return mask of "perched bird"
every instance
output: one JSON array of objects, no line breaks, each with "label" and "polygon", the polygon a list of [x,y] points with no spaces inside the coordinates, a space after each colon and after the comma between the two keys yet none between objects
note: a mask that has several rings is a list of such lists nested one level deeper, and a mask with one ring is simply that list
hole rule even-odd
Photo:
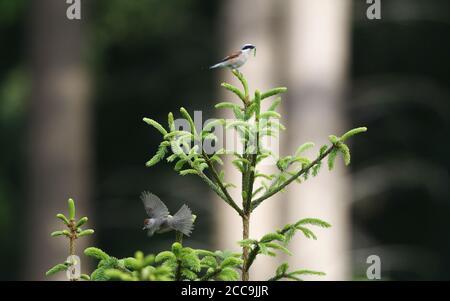
[{"label": "perched bird", "polygon": [[155,195],[148,192],[143,192],[141,196],[145,209],[149,218],[144,220],[144,225],[143,230],[147,230],[149,236],[151,236],[155,233],[162,233],[175,230],[180,232],[187,236],[189,236],[193,228],[193,216],[190,209],[185,205],[182,206],[174,216],[170,215],[167,206]]},{"label": "perched bird", "polygon": [[210,69],[220,68],[224,67],[228,67],[232,69],[237,69],[244,65],[248,59],[252,51],[254,52],[254,55],[256,55],[256,48],[254,45],[250,44],[246,44],[242,46],[241,50],[235,52],[226,57],[220,62],[210,67]]}]

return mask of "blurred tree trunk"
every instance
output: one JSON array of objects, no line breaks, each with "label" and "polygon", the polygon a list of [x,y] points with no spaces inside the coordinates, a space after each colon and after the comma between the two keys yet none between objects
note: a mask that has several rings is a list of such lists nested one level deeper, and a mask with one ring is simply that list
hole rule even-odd
[{"label": "blurred tree trunk", "polygon": [[[91,120],[88,98],[88,78],[82,62],[83,37],[81,29],[85,12],[82,6],[82,20],[68,20],[66,16],[67,5],[65,1],[41,0],[30,3],[29,48],[32,85],[29,120],[28,143],[28,193],[30,202],[27,211],[26,273],[25,278],[31,280],[44,279],[46,270],[55,264],[65,261],[68,255],[67,241],[63,238],[50,238],[50,232],[62,228],[61,223],[54,217],[57,212],[67,212],[67,200],[70,196],[76,200],[77,216],[89,214],[89,184],[91,179],[90,148],[90,138]],[[84,245],[76,245],[77,254],[81,254]],[[66,275],[60,275],[59,279],[64,279]]]},{"label": "blurred tree trunk", "polygon": [[[289,113],[288,132],[291,151],[306,141],[311,141],[317,143],[317,148],[309,154],[314,157],[320,145],[327,143],[328,134],[341,134],[347,129],[344,113],[343,94],[346,80],[349,52],[350,12],[350,1],[320,0],[290,0],[287,4],[286,54],[287,58],[286,70],[288,78],[289,93],[285,103]],[[292,241],[291,249],[296,256],[289,257],[290,266],[318,270],[327,272],[325,279],[336,280],[345,280],[349,275],[349,239],[350,231],[349,226],[348,207],[350,199],[349,180],[345,175],[341,164],[337,164],[337,169],[330,173],[325,164],[318,176],[299,185],[294,185],[287,190],[288,200],[286,211],[287,221],[291,222],[306,217],[318,217],[332,223],[332,228],[318,231],[318,241],[313,241],[298,237]],[[337,163],[343,161],[338,158]]]},{"label": "blurred tree trunk", "polygon": [[[223,14],[219,20],[220,28],[218,43],[223,55],[240,48],[245,43],[255,44],[257,48],[257,58],[251,57],[245,66],[240,69],[248,80],[252,94],[256,88],[263,91],[282,84],[278,74],[278,67],[276,53],[279,49],[277,38],[280,23],[278,22],[276,13],[277,3],[271,0],[249,0],[243,1],[234,0],[225,2],[222,10]],[[219,199],[214,202],[217,223],[216,228],[217,236],[216,247],[223,249],[233,248],[240,251],[236,242],[242,239],[242,221],[232,209],[231,209]],[[250,238],[260,237],[280,226],[282,222],[281,216],[282,212],[277,195],[270,200],[264,203],[252,214],[250,222]],[[277,265],[277,259],[262,256],[253,264],[250,274],[250,280],[266,280],[272,275]],[[225,173],[228,182],[239,184],[241,180],[241,176],[230,162],[226,162]],[[221,79],[239,86],[238,82],[228,70],[215,71],[220,74]],[[235,189],[230,189],[231,196],[241,205],[240,185]],[[219,99],[228,101],[232,95],[222,89]],[[275,148],[281,147],[281,143],[277,140],[272,142]],[[271,170],[266,166],[258,169],[264,172]],[[268,105],[269,101],[262,104]]]},{"label": "blurred tree trunk", "polygon": [[[256,58],[249,61],[241,70],[246,76],[252,89],[264,90],[278,86],[288,86],[289,91],[282,103],[282,122],[288,125],[287,132],[281,134],[276,151],[281,154],[293,153],[298,146],[307,141],[325,143],[329,134],[343,132],[345,125],[341,97],[344,87],[347,63],[349,27],[349,2],[330,0],[293,0],[281,2],[266,0],[256,0],[240,1],[226,1],[220,21],[219,44],[224,43],[219,49],[225,52],[239,47],[245,43],[254,43],[258,49]],[[334,227],[324,231],[318,229],[319,240],[315,242],[296,237],[289,246],[295,255],[289,258],[260,256],[252,267],[250,280],[265,280],[272,276],[281,259],[287,259],[293,268],[309,268],[327,272],[327,279],[345,279],[348,275],[348,212],[347,207],[348,193],[348,182],[339,163],[332,175],[325,170],[316,178],[300,185],[292,184],[285,193],[279,194],[264,202],[252,215],[250,237],[255,238],[305,217],[320,217],[330,222]],[[241,238],[242,228],[241,221],[232,210],[218,200],[216,204],[216,247],[221,248],[231,248]],[[240,175],[227,161],[226,170],[227,182],[240,183]],[[227,71],[216,71],[227,76],[224,80],[235,82]],[[221,92],[221,100],[229,100],[228,92]],[[236,200],[241,200],[237,188],[232,195]],[[264,167],[262,171],[267,172],[269,167]]]}]

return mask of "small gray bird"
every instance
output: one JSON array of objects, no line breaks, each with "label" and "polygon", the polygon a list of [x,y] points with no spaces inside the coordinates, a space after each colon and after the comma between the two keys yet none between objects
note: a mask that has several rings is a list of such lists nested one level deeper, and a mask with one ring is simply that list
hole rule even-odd
[{"label": "small gray bird", "polygon": [[149,218],[144,220],[144,225],[143,230],[147,230],[148,236],[151,236],[155,233],[164,233],[173,230],[178,231],[189,237],[193,229],[193,216],[190,209],[185,205],[182,206],[174,216],[170,215],[167,206],[155,195],[148,192],[143,192],[141,196],[145,209]]}]

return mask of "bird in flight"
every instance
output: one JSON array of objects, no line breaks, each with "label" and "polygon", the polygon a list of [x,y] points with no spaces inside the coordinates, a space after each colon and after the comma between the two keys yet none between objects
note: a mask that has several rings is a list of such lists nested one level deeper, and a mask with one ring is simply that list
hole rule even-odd
[{"label": "bird in flight", "polygon": [[193,216],[190,209],[184,204],[173,216],[169,214],[169,211],[166,205],[154,194],[147,192],[143,192],[141,196],[148,218],[144,220],[144,225],[143,230],[147,230],[148,235],[151,236],[155,233],[164,233],[173,230],[178,231],[187,236],[189,236],[193,228]]},{"label": "bird in flight", "polygon": [[247,61],[250,56],[250,55],[253,50],[254,55],[256,55],[256,48],[254,45],[250,44],[244,44],[241,49],[231,54],[226,57],[221,61],[218,63],[210,67],[210,69],[220,68],[227,67],[233,69],[237,69],[244,65]]}]

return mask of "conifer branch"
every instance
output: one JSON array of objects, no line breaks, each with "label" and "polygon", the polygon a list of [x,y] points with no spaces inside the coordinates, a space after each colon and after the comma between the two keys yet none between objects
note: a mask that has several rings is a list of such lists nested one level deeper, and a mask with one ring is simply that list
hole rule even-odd
[{"label": "conifer branch", "polygon": [[246,265],[242,268],[246,271],[249,271],[250,268],[256,258],[256,257],[260,250],[260,248],[258,244],[256,244],[251,250],[249,254],[248,259]]},{"label": "conifer branch", "polygon": [[265,200],[284,189],[285,187],[297,179],[304,174],[310,171],[311,168],[320,162],[326,157],[334,150],[338,148],[337,147],[334,143],[324,152],[318,156],[315,160],[292,176],[287,180],[280,185],[265,194],[252,202],[251,209],[252,211],[257,207]]},{"label": "conifer branch", "polygon": [[256,89],[255,95],[255,99],[254,101],[256,106],[255,115],[256,133],[255,142],[256,146],[254,152],[250,157],[250,164],[248,172],[249,174],[248,187],[246,195],[247,199],[245,206],[244,211],[248,213],[251,212],[251,205],[253,193],[253,187],[255,179],[255,172],[257,161],[257,157],[259,153],[259,138],[260,140],[259,130],[260,108],[261,96],[260,92]]},{"label": "conifer branch", "polygon": [[238,212],[240,216],[244,215],[242,210],[236,203],[230,195],[227,190],[220,178],[211,160],[204,150],[202,150],[202,155],[210,170],[212,175],[220,189],[223,194],[222,199],[234,209]]}]

